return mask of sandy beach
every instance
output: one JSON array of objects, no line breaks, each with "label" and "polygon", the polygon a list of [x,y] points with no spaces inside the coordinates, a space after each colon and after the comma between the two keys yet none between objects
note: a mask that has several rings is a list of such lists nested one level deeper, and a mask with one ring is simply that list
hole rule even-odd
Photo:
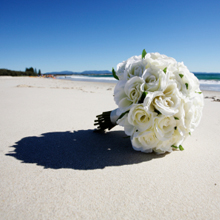
[{"label": "sandy beach", "polygon": [[172,219],[214,219],[218,220],[220,216],[220,104],[220,93],[204,91],[205,105],[203,112],[203,117],[199,126],[189,138],[183,143],[184,151],[176,151],[165,155],[147,154],[134,151],[129,140],[124,133],[122,127],[117,126],[109,132],[103,133],[93,133],[95,116],[104,111],[112,110],[117,107],[113,99],[113,92],[115,84],[108,83],[69,81],[54,79],[23,77],[0,77],[0,170],[1,174],[0,189],[0,219],[5,220],[10,219],[29,219],[33,220],[48,219],[110,219]]}]

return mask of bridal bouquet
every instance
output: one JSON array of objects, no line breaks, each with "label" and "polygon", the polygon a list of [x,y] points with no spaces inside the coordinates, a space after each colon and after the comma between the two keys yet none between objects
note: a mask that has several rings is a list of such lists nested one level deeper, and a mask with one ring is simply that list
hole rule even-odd
[{"label": "bridal bouquet", "polygon": [[194,130],[198,125],[201,119],[203,106],[203,95],[199,88],[199,83],[197,78],[187,68],[183,63],[178,62],[173,58],[157,53],[147,53],[144,49],[141,56],[134,56],[125,61],[117,65],[117,70],[112,70],[114,76],[118,81],[114,90],[114,99],[119,108],[112,111],[104,112],[98,116],[95,125],[98,125],[97,132],[108,128],[109,130],[117,124],[124,127],[125,134],[130,137],[131,143],[135,150],[149,153],[153,151],[159,153],[171,152],[175,149],[183,150],[182,143]]}]

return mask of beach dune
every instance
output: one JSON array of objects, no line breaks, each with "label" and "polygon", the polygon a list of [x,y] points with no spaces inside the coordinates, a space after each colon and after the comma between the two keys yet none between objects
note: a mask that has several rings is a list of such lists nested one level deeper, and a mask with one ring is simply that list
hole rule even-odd
[{"label": "beach dune", "polygon": [[1,174],[0,189],[0,219],[111,219],[216,219],[220,219],[220,113],[220,93],[204,91],[205,103],[202,120],[199,126],[183,144],[185,151],[175,151],[164,155],[148,154],[134,151],[129,140],[124,133],[122,127],[116,126],[109,132],[93,133],[95,116],[103,112],[117,108],[112,96],[115,84],[107,83],[70,81],[29,77],[0,77],[0,170]]}]

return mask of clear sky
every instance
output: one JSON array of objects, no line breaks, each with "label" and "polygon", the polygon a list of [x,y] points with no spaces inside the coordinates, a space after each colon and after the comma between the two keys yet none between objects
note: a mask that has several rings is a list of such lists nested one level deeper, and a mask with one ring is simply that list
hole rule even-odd
[{"label": "clear sky", "polygon": [[0,68],[5,68],[13,70],[25,70],[26,67],[40,68],[42,73],[53,71],[61,71],[66,70],[73,71],[96,70],[111,70],[112,67],[116,67],[118,63],[123,61],[134,55],[140,55],[144,48],[148,52],[158,52],[173,57],[178,61],[183,61],[188,68],[193,72],[220,72],[220,0],[138,0],[132,1],[120,0],[27,0],[0,0]]}]

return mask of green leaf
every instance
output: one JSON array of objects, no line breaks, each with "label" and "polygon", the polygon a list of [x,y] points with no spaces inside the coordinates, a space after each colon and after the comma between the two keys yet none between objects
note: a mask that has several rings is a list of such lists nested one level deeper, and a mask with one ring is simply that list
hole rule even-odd
[{"label": "green leaf", "polygon": [[113,67],[112,69],[112,73],[114,78],[118,80],[119,80],[118,76],[117,76],[115,71]]},{"label": "green leaf", "polygon": [[125,114],[129,113],[130,110],[127,111],[121,114],[117,120],[117,121],[122,118]]},{"label": "green leaf", "polygon": [[177,126],[175,126],[174,128],[176,131],[177,127]]},{"label": "green leaf", "polygon": [[166,75],[167,70],[167,67],[163,69],[163,71]]},{"label": "green leaf", "polygon": [[145,49],[142,51],[142,59],[145,58],[145,57],[147,53]]},{"label": "green leaf", "polygon": [[181,151],[183,151],[185,149],[181,146],[183,145],[179,145],[180,152]]},{"label": "green leaf", "polygon": [[174,117],[175,120],[179,120],[179,118],[178,117]]},{"label": "green leaf", "polygon": [[186,87],[187,91],[188,89],[188,83],[185,83]]},{"label": "green leaf", "polygon": [[154,111],[159,115],[162,113],[156,109]]},{"label": "green leaf", "polygon": [[143,103],[144,100],[148,93],[149,92],[144,91],[141,96],[140,101],[139,99],[139,103]]},{"label": "green leaf", "polygon": [[189,135],[191,135],[191,132],[189,132]]},{"label": "green leaf", "polygon": [[202,94],[202,92],[196,92],[195,90],[195,93]]},{"label": "green leaf", "polygon": [[184,75],[183,74],[179,74],[180,77],[182,78]]},{"label": "green leaf", "polygon": [[174,145],[173,145],[170,147],[177,149],[178,149],[178,147]]}]

